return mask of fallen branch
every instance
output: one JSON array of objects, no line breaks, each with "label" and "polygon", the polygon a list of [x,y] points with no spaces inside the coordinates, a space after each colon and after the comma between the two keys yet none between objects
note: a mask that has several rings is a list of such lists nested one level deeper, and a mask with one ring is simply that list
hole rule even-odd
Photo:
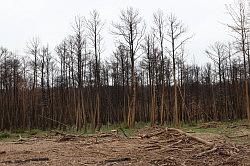
[{"label": "fallen branch", "polygon": [[210,147],[213,147],[214,145],[214,143],[210,142],[207,141],[198,137],[196,137],[179,129],[173,128],[166,128],[167,133],[168,131],[172,131],[177,132],[188,137],[197,141],[206,145]]},{"label": "fallen branch", "polygon": [[173,142],[179,140],[177,139],[182,139],[184,137],[182,136],[181,136],[177,138],[172,138],[165,141],[168,143]]},{"label": "fallen branch", "polygon": [[142,139],[142,137],[140,136],[137,136],[133,137],[129,137],[129,139]]},{"label": "fallen branch", "polygon": [[166,152],[168,152],[171,151],[169,152],[176,151],[180,151],[182,149],[178,148],[168,148],[163,150]]},{"label": "fallen branch", "polygon": [[75,140],[76,136],[70,135],[67,135],[63,136],[63,137],[58,139],[57,142],[62,142]]},{"label": "fallen branch", "polygon": [[217,147],[213,147],[213,148],[206,151],[204,151],[194,156],[199,157],[200,157],[204,155],[208,155],[207,154],[215,152],[218,148]]},{"label": "fallen branch", "polygon": [[102,138],[109,137],[113,136],[113,134],[107,133],[103,133],[99,135],[97,135],[97,137]]},{"label": "fallen branch", "polygon": [[169,147],[174,146],[182,142],[184,140],[182,139],[178,141],[169,145]]},{"label": "fallen branch", "polygon": [[50,159],[46,157],[41,157],[43,158],[34,158],[22,160],[9,160],[0,162],[0,163],[9,164],[16,164],[29,162],[34,161],[47,161]]},{"label": "fallen branch", "polygon": [[67,135],[67,134],[57,130],[49,130],[54,133],[56,134],[54,135],[63,135],[63,136]]},{"label": "fallen branch", "polygon": [[165,131],[163,130],[164,131],[160,131],[155,133],[151,133],[144,135],[141,136],[141,138],[149,138],[163,134]]},{"label": "fallen branch", "polygon": [[145,150],[149,151],[154,150],[161,149],[161,146],[159,145],[152,145],[144,147]]},{"label": "fallen branch", "polygon": [[0,151],[0,154],[6,154],[6,151]]},{"label": "fallen branch", "polygon": [[17,142],[24,142],[28,140],[23,138],[22,138],[20,134],[19,136],[19,140],[18,138]]},{"label": "fallen branch", "polygon": [[70,126],[67,125],[61,122],[45,116],[37,115],[41,118],[43,118],[57,123],[64,126],[69,128]]},{"label": "fallen branch", "polygon": [[128,138],[129,138],[125,132],[122,128],[119,128],[122,132],[125,137]]},{"label": "fallen branch", "polygon": [[226,137],[233,139],[235,138],[239,138],[248,137],[250,135],[248,134],[244,134],[246,135],[242,135],[230,136],[226,135]]},{"label": "fallen branch", "polygon": [[77,138],[81,138],[85,136],[82,135],[79,135],[67,134],[57,130],[52,130],[50,131],[55,133],[55,135],[59,135],[63,136],[56,141],[59,142],[60,142],[73,140]]},{"label": "fallen branch", "polygon": [[116,162],[129,161],[132,159],[129,157],[123,157],[121,158],[117,158],[104,160],[104,163]]}]

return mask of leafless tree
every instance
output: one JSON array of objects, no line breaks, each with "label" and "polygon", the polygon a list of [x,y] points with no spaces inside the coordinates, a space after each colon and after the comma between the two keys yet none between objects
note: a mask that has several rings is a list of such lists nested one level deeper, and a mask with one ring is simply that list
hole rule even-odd
[{"label": "leafless tree", "polygon": [[37,116],[37,104],[36,106],[37,100],[36,95],[36,91],[38,84],[38,58],[41,50],[40,49],[40,39],[37,37],[36,37],[31,40],[30,41],[27,46],[27,53],[32,56],[33,62],[32,60],[33,73],[33,77],[32,94],[32,110],[30,112],[30,117],[29,121],[30,127],[31,129],[31,126],[37,126],[38,119],[37,118],[35,122],[34,120],[34,124],[31,123],[33,118],[35,119]]},{"label": "leafless tree", "polygon": [[161,97],[160,116],[157,117],[160,117],[160,123],[163,125],[165,117],[164,101],[165,99],[165,81],[164,77],[165,75],[164,70],[165,72],[164,65],[164,58],[165,60],[164,53],[164,42],[166,26],[166,19],[164,15],[163,11],[159,10],[157,12],[153,14],[154,21],[154,25],[153,30],[154,28],[158,41],[158,42],[160,46],[160,52],[161,62],[160,67],[161,65],[160,74],[160,78],[162,90],[161,91]]},{"label": "leafless tree", "polygon": [[92,46],[94,50],[95,64],[95,68],[94,72],[95,78],[95,86],[96,92],[95,107],[92,116],[93,121],[92,128],[94,131],[97,126],[97,130],[100,130],[101,125],[100,118],[101,111],[100,110],[100,59],[102,44],[102,37],[101,32],[103,28],[104,24],[101,20],[100,17],[100,16],[97,10],[93,10],[90,14],[90,17],[87,21],[86,19],[86,24],[88,31],[88,37]]},{"label": "leafless tree", "polygon": [[[238,0],[240,1],[235,1],[233,5],[227,5],[227,10],[230,17],[233,22],[230,24],[226,24],[234,33],[232,36],[234,37],[237,44],[238,51],[242,53],[244,68],[245,86],[244,91],[245,89],[245,102],[246,112],[248,116],[248,120],[250,124],[250,115],[249,96],[248,87],[249,89],[248,81],[249,77],[250,65],[249,36],[250,31],[249,30],[248,20],[246,7],[248,3],[244,0]],[[247,71],[247,66],[249,70]],[[247,60],[248,58],[248,62],[247,64]]]},{"label": "leafless tree", "polygon": [[122,37],[124,41],[124,43],[129,49],[130,56],[131,70],[131,90],[130,105],[128,116],[128,126],[132,127],[133,126],[135,125],[136,103],[136,89],[135,68],[135,61],[137,57],[136,54],[139,50],[141,41],[142,41],[145,30],[145,26],[143,23],[142,17],[140,16],[139,11],[131,7],[121,11],[120,19],[121,23],[113,23],[114,30],[112,32],[114,35]]},{"label": "leafless tree", "polygon": [[77,72],[78,90],[78,97],[76,109],[76,122],[77,130],[81,128],[82,126],[82,121],[83,121],[86,128],[86,122],[87,124],[86,117],[84,104],[83,91],[83,74],[82,70],[83,62],[83,56],[84,46],[86,41],[84,35],[84,26],[85,28],[84,22],[84,18],[83,18],[79,16],[76,17],[75,18],[75,22],[73,26],[74,32],[75,32],[74,37],[75,52],[77,61]]},{"label": "leafless tree", "polygon": [[180,51],[183,46],[192,36],[187,36],[187,29],[181,21],[177,19],[177,17],[173,14],[171,14],[167,16],[167,21],[168,27],[166,35],[166,39],[170,44],[170,46],[168,50],[169,53],[172,58],[173,70],[174,90],[174,118],[174,122],[175,126],[179,126],[178,104],[177,95],[177,88],[176,71],[176,60],[179,55],[180,55],[181,51]]}]

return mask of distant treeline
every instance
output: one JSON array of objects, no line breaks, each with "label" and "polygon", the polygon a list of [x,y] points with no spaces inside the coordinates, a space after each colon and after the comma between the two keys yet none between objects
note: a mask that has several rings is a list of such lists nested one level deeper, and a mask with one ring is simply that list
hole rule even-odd
[{"label": "distant treeline", "polygon": [[28,42],[26,50],[27,56],[23,57],[15,54],[5,48],[0,47],[0,130],[10,130],[20,128],[30,129],[35,128],[47,129],[71,127],[75,126],[77,130],[86,129],[90,125],[93,131],[99,130],[102,124],[113,123],[123,123],[132,128],[136,122],[149,122],[153,125],[173,124],[178,127],[181,123],[193,123],[197,121],[230,120],[248,118],[250,122],[249,100],[250,48],[248,22],[245,3],[240,1],[233,6],[228,5],[227,10],[232,21],[224,26],[230,30],[234,40],[227,43],[216,42],[203,51],[213,61],[203,66],[196,64],[187,64],[186,58],[185,44],[193,39],[186,27],[174,14],[165,14],[161,9],[153,14],[153,21],[151,25],[146,26],[138,10],[131,7],[121,11],[119,22],[113,23],[111,32],[116,40],[117,46],[108,60],[103,58],[103,43],[105,39],[102,34],[104,23],[100,18],[98,11],[93,10],[88,18],[76,17],[73,28],[73,33],[67,37],[55,48],[55,54],[46,46],[42,46],[38,38],[34,38]]}]

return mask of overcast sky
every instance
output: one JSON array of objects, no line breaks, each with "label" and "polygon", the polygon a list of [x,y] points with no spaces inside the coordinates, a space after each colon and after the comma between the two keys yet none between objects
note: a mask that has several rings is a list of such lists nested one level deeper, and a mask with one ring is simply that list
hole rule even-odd
[{"label": "overcast sky", "polygon": [[102,19],[106,21],[106,26],[104,30],[105,50],[105,56],[110,55],[114,49],[113,38],[109,31],[111,22],[117,20],[120,14],[120,10],[130,6],[137,8],[148,24],[152,19],[152,15],[157,9],[161,9],[167,13],[173,12],[183,23],[187,25],[190,33],[195,35],[188,45],[189,62],[192,62],[195,56],[195,63],[204,63],[207,59],[204,52],[208,45],[213,43],[216,41],[227,41],[229,32],[222,23],[227,23],[229,19],[226,13],[225,4],[233,3],[233,0],[0,0],[0,45],[8,48],[13,51],[23,54],[28,41],[35,36],[39,36],[43,44],[49,43],[51,50],[64,39],[68,35],[72,33],[72,28],[71,26],[76,15],[87,16],[92,9],[97,9],[100,13]]}]

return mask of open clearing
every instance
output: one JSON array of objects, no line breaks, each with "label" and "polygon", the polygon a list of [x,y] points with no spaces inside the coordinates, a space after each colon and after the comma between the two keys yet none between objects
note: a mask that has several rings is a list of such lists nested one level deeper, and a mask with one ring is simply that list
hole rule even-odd
[{"label": "open clearing", "polygon": [[171,128],[159,127],[146,127],[136,130],[133,136],[128,136],[120,130],[88,135],[79,135],[65,134],[57,131],[53,131],[44,135],[37,136],[35,135],[29,138],[23,138],[11,140],[5,140],[0,142],[0,165],[26,165],[30,166],[37,165],[53,165],[57,166],[68,165],[138,165],[145,166],[150,165],[179,166],[215,166],[219,165],[230,166],[238,166],[236,165],[250,166],[250,144],[249,129],[245,126],[226,126],[236,132],[226,135],[196,131],[197,130],[210,130],[218,128],[215,124],[211,123],[209,125],[205,125],[198,127],[194,130],[187,128],[181,129],[185,132]]}]

